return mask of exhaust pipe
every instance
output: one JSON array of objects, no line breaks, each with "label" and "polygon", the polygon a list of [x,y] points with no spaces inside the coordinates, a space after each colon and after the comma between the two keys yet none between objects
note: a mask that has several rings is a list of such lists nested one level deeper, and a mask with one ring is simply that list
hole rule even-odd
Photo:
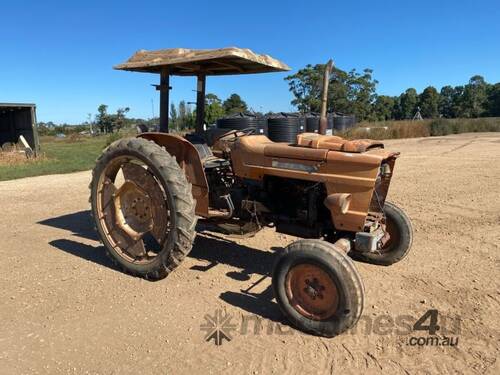
[{"label": "exhaust pipe", "polygon": [[328,94],[329,78],[333,65],[332,59],[330,59],[326,65],[325,68],[323,80],[323,86],[322,97],[321,108],[319,128],[319,134],[324,135],[326,134],[327,126],[327,119],[326,115],[327,111],[327,104]]}]

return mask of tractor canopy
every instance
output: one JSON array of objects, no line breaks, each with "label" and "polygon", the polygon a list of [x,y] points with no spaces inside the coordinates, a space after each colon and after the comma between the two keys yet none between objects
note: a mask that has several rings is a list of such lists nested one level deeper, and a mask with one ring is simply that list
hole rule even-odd
[{"label": "tractor canopy", "polygon": [[267,55],[257,54],[250,50],[232,47],[218,49],[192,49],[178,48],[157,50],[153,51],[141,50],[137,52],[124,63],[114,66],[114,69],[138,72],[160,73],[160,84],[155,86],[160,92],[160,132],[168,132],[169,91],[170,87],[169,75],[188,76],[197,76],[196,133],[202,133],[204,124],[206,75],[231,75],[289,71],[290,67],[282,62]]},{"label": "tractor canopy", "polygon": [[168,68],[169,75],[190,76],[198,76],[199,74],[210,75],[228,75],[262,73],[270,72],[289,71],[290,67],[282,62],[267,55],[257,54],[248,49],[243,49],[235,47],[217,49],[188,49],[182,48],[164,49],[152,51],[142,50],[138,51],[124,63],[115,66],[114,69],[141,72],[160,73],[163,68]]}]

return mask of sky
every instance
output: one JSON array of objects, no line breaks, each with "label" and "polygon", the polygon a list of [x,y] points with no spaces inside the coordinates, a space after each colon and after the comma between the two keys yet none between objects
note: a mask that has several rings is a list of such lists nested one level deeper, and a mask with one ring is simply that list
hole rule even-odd
[{"label": "sky", "polygon": [[[111,112],[120,107],[130,107],[129,117],[150,118],[158,113],[158,94],[151,85],[159,82],[158,75],[113,70],[112,66],[122,62],[139,49],[182,48],[217,48],[235,46],[270,55],[287,63],[294,72],[308,64],[324,63],[330,58],[343,70],[371,68],[378,82],[377,93],[388,95],[398,95],[407,88],[413,87],[420,91],[431,84],[439,89],[443,86],[465,84],[474,74],[480,74],[490,83],[500,81],[500,1],[496,0],[344,1],[195,1],[93,1],[30,1],[16,0],[1,5],[0,40],[0,102],[36,102],[38,120],[60,123],[81,123],[102,104],[107,104]],[[224,99],[235,91],[256,111],[290,111],[292,96],[284,79],[288,73],[270,73],[266,74],[207,78],[207,90]],[[177,103],[181,100],[195,101],[195,78],[172,77],[171,100]]]}]

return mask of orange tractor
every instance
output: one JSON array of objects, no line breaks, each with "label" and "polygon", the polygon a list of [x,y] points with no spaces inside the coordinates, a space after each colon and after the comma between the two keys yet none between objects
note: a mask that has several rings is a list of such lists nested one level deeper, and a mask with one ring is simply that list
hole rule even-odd
[{"label": "orange tractor", "polygon": [[[339,334],[355,324],[362,313],[364,296],[363,284],[351,258],[382,265],[389,265],[400,260],[409,252],[412,242],[412,227],[409,219],[401,209],[385,200],[399,153],[386,151],[382,143],[367,140],[349,141],[336,136],[302,132],[292,144],[273,142],[264,135],[256,135],[253,128],[238,130],[204,129],[205,79],[207,75],[246,74],[289,70],[288,66],[266,55],[258,55],[247,49],[225,48],[216,50],[199,50],[177,49],[138,52],[115,69],[160,73],[160,132],[141,134],[137,137],[119,140],[109,146],[97,161],[91,182],[91,202],[93,216],[100,236],[110,257],[128,273],[152,280],[164,278],[179,265],[191,249],[195,238],[198,217],[230,233],[252,234],[267,226],[275,227],[276,231],[304,238],[286,247],[276,258],[272,278],[275,297],[282,311],[294,326],[306,332],[329,337]],[[196,131],[183,137],[168,133],[168,111],[169,79],[170,75],[197,76],[197,120]]]}]

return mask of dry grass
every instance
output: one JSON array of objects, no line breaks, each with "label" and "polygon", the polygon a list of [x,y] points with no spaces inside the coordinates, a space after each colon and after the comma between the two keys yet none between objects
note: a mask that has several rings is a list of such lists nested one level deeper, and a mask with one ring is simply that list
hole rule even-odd
[{"label": "dry grass", "polygon": [[342,134],[345,138],[354,139],[366,138],[375,139],[389,139],[410,138],[436,136],[474,132],[496,132],[500,131],[500,118],[479,118],[475,119],[433,119],[417,121],[406,120],[400,121],[364,122]]},{"label": "dry grass", "polygon": [[28,158],[25,153],[21,151],[14,150],[12,151],[0,151],[0,166],[9,166],[13,167],[22,165],[31,164],[35,164],[46,160],[45,156],[41,155],[36,158]]}]

